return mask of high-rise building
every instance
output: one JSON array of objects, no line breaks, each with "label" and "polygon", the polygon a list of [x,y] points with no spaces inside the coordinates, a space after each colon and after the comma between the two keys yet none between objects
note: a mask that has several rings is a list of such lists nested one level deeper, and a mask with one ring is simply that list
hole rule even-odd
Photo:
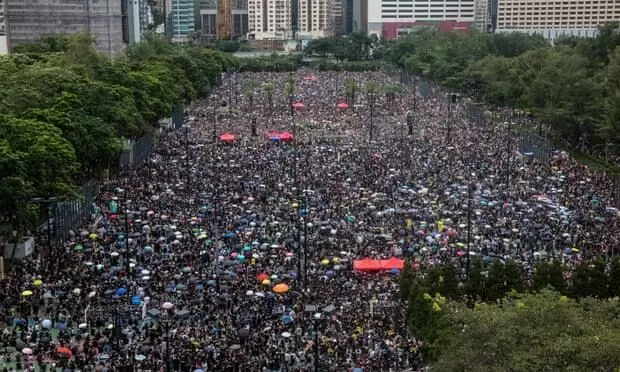
[{"label": "high-rise building", "polygon": [[218,25],[217,19],[218,13],[218,0],[200,0],[200,10],[201,32],[202,38],[208,40],[213,40],[217,39]]},{"label": "high-rise building", "polygon": [[187,42],[195,30],[195,0],[171,0],[171,11],[170,34],[173,42]]},{"label": "high-rise building", "polygon": [[439,29],[465,30],[474,22],[474,0],[368,0],[368,33],[392,39],[399,35],[421,26],[436,25]]},{"label": "high-rise building", "polygon": [[333,0],[333,8],[332,12],[333,22],[333,30],[335,35],[341,35],[346,34],[346,22],[345,15],[346,0]]},{"label": "high-rise building", "polygon": [[148,25],[152,23],[150,12],[150,8],[146,0],[127,0],[127,29],[128,33],[126,42],[131,43],[136,43],[141,41],[144,34],[147,30]]},{"label": "high-rise building", "polygon": [[475,0],[475,4],[474,9],[475,13],[474,15],[474,19],[475,29],[485,32],[487,31],[490,22],[489,11],[489,0]]},{"label": "high-rise building", "polygon": [[368,33],[368,0],[348,0],[348,4],[351,4],[351,21],[350,32],[359,32]]},{"label": "high-rise building", "polygon": [[4,4],[5,4],[4,0],[0,0],[0,55],[7,54],[8,52],[8,44],[6,34],[5,16],[4,11]]},{"label": "high-rise building", "polygon": [[4,18],[8,48],[17,44],[35,41],[45,36],[86,32],[96,39],[96,45],[98,50],[111,56],[119,55],[124,50],[123,33],[123,14],[121,0],[39,0],[35,1],[27,0],[4,0]]},{"label": "high-rise building", "polygon": [[232,0],[231,13],[231,38],[236,39],[241,37],[245,37],[248,32],[248,0]]},{"label": "high-rise building", "polygon": [[292,5],[290,0],[248,0],[248,38],[256,40],[286,40],[293,38],[292,27]]},{"label": "high-rise building", "polygon": [[298,20],[299,30],[297,36],[301,39],[328,37],[334,35],[334,0],[299,0]]},{"label": "high-rise building", "polygon": [[552,40],[562,35],[583,36],[595,36],[599,27],[609,22],[620,21],[620,1],[616,0],[499,0],[497,11],[497,32],[506,32],[517,31],[537,34],[541,34],[546,38]]}]

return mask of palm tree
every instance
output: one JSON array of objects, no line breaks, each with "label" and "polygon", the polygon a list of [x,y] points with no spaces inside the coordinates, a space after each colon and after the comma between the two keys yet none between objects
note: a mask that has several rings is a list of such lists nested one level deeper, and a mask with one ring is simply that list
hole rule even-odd
[{"label": "palm tree", "polygon": [[366,95],[370,109],[370,115],[369,138],[369,142],[372,142],[373,134],[373,118],[375,102],[376,102],[377,84],[371,80],[370,82],[366,83],[365,88]]},{"label": "palm tree", "polygon": [[267,95],[270,110],[270,112],[273,106],[273,97],[274,85],[272,82],[268,82],[263,84],[263,87]]},{"label": "palm tree", "polygon": [[250,80],[245,83],[244,90],[245,95],[247,100],[248,100],[250,108],[254,107],[253,106],[253,99],[258,85],[257,84],[254,80]]},{"label": "palm tree", "polygon": [[356,79],[350,78],[346,78],[345,81],[345,98],[347,102],[353,111],[354,111],[355,105],[355,96],[359,89],[355,80]]},{"label": "palm tree", "polygon": [[289,108],[291,111],[291,115],[293,115],[293,101],[295,90],[295,82],[291,74],[287,80],[285,84],[285,92],[286,94],[289,98]]}]

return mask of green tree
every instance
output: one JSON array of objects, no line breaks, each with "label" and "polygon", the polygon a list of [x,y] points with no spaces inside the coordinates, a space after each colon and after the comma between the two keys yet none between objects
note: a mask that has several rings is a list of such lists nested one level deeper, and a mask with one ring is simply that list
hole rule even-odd
[{"label": "green tree", "polygon": [[618,306],[617,300],[610,303],[604,301],[588,300],[581,304],[567,298],[555,292],[543,291],[540,295],[527,294],[505,302],[502,306],[479,304],[473,309],[469,309],[464,306],[455,304],[455,310],[449,312],[450,324],[454,325],[441,334],[442,338],[435,343],[439,352],[435,361],[431,366],[434,371],[502,371],[508,369],[518,371],[554,370],[570,371],[593,370],[614,370],[620,363],[620,331],[618,322],[612,320]]}]

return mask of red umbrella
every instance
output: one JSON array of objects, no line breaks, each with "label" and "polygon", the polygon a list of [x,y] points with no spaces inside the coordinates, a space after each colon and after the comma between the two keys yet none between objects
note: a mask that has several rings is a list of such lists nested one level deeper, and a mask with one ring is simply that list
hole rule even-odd
[{"label": "red umbrella", "polygon": [[235,136],[234,135],[229,133],[225,133],[220,136],[220,140],[223,142],[232,142],[235,140]]},{"label": "red umbrella", "polygon": [[56,353],[57,352],[64,355],[68,357],[71,357],[72,355],[72,353],[70,349],[66,347],[59,347],[56,349]]},{"label": "red umbrella", "polygon": [[305,107],[305,105],[301,102],[297,102],[293,104],[293,108],[296,108],[294,109],[299,110]]},{"label": "red umbrella", "polygon": [[294,135],[290,133],[285,131],[285,132],[280,133],[279,137],[281,141],[285,142],[289,142],[294,140]]},{"label": "red umbrella", "polygon": [[350,106],[347,103],[343,102],[338,104],[338,108],[342,109],[346,109]]}]

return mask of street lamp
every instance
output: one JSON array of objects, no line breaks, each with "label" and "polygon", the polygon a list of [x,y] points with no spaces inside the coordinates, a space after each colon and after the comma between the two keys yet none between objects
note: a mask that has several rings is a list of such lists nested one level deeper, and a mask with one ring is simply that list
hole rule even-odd
[{"label": "street lamp", "polygon": [[[53,206],[57,201],[57,197],[52,197],[46,198],[39,197],[31,199],[31,202],[40,206],[46,206],[45,211],[46,222],[47,232],[47,258],[47,262],[48,266],[52,255],[52,245],[51,241],[52,235],[51,231],[52,229],[52,214]],[[16,248],[19,242],[15,242],[15,246]]]},{"label": "street lamp", "polygon": [[448,106],[448,124],[446,136],[446,142],[450,143],[451,141],[452,123],[452,105],[457,103],[458,101],[458,97],[459,97],[457,93],[450,93],[449,97]]},{"label": "street lamp", "polygon": [[184,125],[185,131],[185,144],[186,160],[187,184],[187,190],[189,194],[191,180],[190,171],[190,158],[189,137],[189,132],[190,128],[189,124],[185,124],[187,125]]},{"label": "street lamp", "polygon": [[467,256],[466,263],[467,261],[466,272],[467,278],[469,278],[471,261],[471,229],[472,219],[471,215],[473,203],[472,202],[473,185],[471,184],[476,175],[472,173],[472,179],[468,187],[468,200],[467,223]]},{"label": "street lamp", "polygon": [[314,370],[315,372],[319,372],[320,369],[319,364],[319,334],[318,325],[319,323],[322,319],[322,314],[320,313],[315,313],[313,316],[314,339],[313,347],[314,351]]},{"label": "street lamp", "polygon": [[213,111],[212,115],[213,115],[212,139],[214,144],[218,143],[217,142],[217,115],[216,110],[217,102],[214,98],[213,103]]},{"label": "street lamp", "polygon": [[164,302],[162,305],[162,309],[166,310],[166,319],[162,320],[165,326],[166,342],[166,355],[165,360],[166,372],[171,372],[170,359],[170,322],[171,312],[175,305],[171,302]]},{"label": "street lamp", "polygon": [[130,200],[128,200],[128,196],[127,189],[118,188],[116,193],[124,194],[124,207],[123,209],[124,215],[125,235],[124,233],[125,247],[125,263],[127,267],[127,274],[129,274],[130,268],[129,263],[130,265],[129,254],[129,230],[128,211]]}]

